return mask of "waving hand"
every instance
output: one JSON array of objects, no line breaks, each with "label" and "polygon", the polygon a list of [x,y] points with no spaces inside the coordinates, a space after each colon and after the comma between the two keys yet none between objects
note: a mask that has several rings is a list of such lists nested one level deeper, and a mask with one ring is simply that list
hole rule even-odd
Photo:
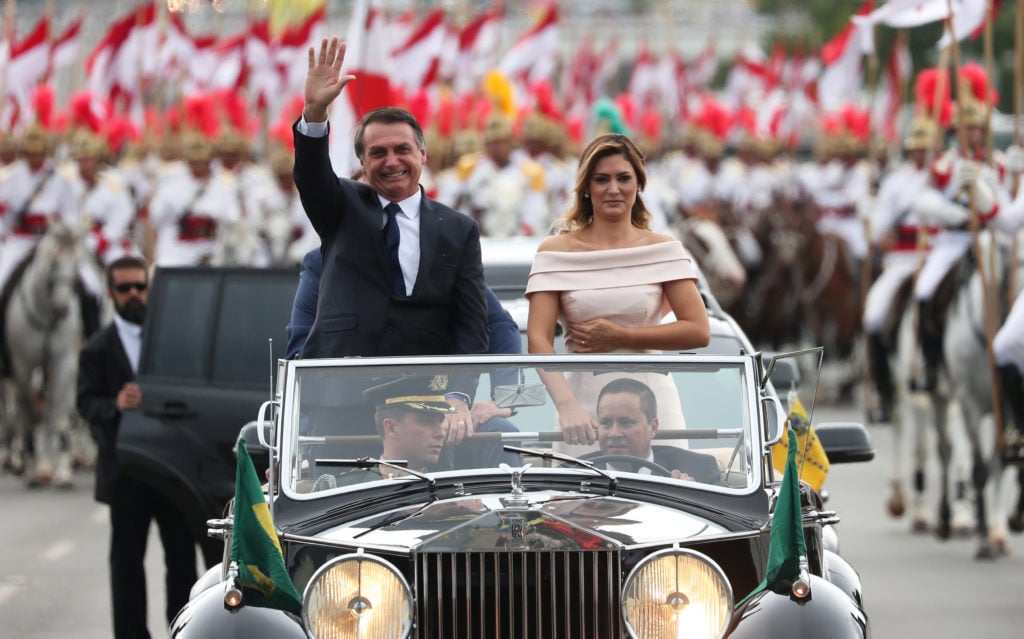
[{"label": "waving hand", "polygon": [[352,75],[340,76],[347,46],[336,37],[332,37],[330,41],[323,39],[317,55],[313,46],[308,49],[308,68],[304,91],[305,104],[303,116],[307,122],[324,122],[327,118],[327,108],[341,92],[344,87],[356,77]]}]

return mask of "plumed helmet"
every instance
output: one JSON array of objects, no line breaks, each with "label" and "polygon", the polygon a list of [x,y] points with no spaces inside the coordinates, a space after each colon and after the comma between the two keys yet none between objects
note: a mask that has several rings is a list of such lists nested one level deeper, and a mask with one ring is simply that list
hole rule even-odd
[{"label": "plumed helmet", "polygon": [[294,157],[290,150],[276,144],[271,151],[269,157],[269,162],[272,172],[276,175],[291,174],[294,164]]},{"label": "plumed helmet", "polygon": [[20,149],[22,153],[40,153],[48,155],[51,151],[52,138],[49,132],[39,124],[33,124],[24,131],[21,137],[20,144]]},{"label": "plumed helmet", "polygon": [[213,146],[207,138],[197,131],[187,130],[181,137],[181,158],[187,161],[197,161],[199,162],[212,160],[214,153]]},{"label": "plumed helmet", "polygon": [[914,118],[911,122],[903,141],[903,145],[906,150],[926,150],[936,148],[939,144],[940,138],[939,129],[935,122],[930,118],[922,114]]},{"label": "plumed helmet", "polygon": [[512,126],[512,122],[509,118],[499,114],[492,114],[487,120],[484,131],[484,143],[488,142],[504,140],[511,140],[513,136]]},{"label": "plumed helmet", "polygon": [[71,142],[72,151],[75,159],[95,159],[103,162],[108,156],[110,149],[105,140],[99,136],[84,130],[81,130],[73,135]]}]

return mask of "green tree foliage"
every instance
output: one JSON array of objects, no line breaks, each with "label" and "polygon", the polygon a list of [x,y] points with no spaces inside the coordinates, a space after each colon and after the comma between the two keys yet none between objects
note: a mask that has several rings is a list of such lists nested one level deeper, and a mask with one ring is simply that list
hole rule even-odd
[{"label": "green tree foliage", "polygon": [[[750,0],[759,13],[776,17],[776,27],[765,36],[764,49],[769,52],[776,42],[782,41],[789,52],[815,52],[844,28],[862,3],[836,0]],[[1002,0],[993,27],[993,84],[1000,95],[999,110],[1009,113],[1013,112],[1014,26],[1017,2]],[[943,34],[943,26],[940,22],[907,30],[908,43],[912,57],[914,73],[937,64],[940,58],[935,45]],[[881,25],[875,32],[878,66],[883,67],[896,36],[896,30]],[[980,36],[960,42],[961,64],[972,60],[984,66],[984,37]],[[868,72],[867,82],[874,80]],[[882,6],[883,2],[877,1],[875,6]]]}]

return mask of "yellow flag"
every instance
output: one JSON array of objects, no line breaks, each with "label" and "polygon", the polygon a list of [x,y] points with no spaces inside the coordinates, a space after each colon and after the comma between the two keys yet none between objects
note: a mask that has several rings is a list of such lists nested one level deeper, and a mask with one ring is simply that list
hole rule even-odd
[{"label": "yellow flag", "polygon": [[[790,391],[788,399],[790,407],[788,418],[790,427],[795,431],[798,448],[796,465],[800,470],[800,479],[806,482],[817,491],[821,490],[829,471],[829,461],[821,443],[815,434],[804,406],[794,391]],[[784,472],[786,463],[789,439],[789,430],[787,429],[780,442],[773,446],[773,462],[777,471]]]},{"label": "yellow flag", "polygon": [[270,13],[270,31],[274,34],[279,34],[290,27],[298,26],[312,14],[326,4],[326,0],[267,0],[266,5]]}]

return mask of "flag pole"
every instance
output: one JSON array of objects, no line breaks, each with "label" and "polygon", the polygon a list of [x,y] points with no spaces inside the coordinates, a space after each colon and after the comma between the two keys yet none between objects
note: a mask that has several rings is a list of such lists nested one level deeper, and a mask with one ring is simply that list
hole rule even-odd
[{"label": "flag pole", "polygon": [[[876,166],[876,147],[871,142],[874,136],[874,126],[875,105],[878,89],[878,59],[875,23],[871,22],[871,53],[868,58],[869,99],[868,97],[869,124],[868,160],[873,172]],[[872,224],[870,216],[865,216],[862,220],[863,231],[867,245],[867,254],[861,265],[859,300],[859,307],[863,313],[866,302],[867,293],[871,284],[872,266],[874,258],[874,249],[871,243],[872,233]],[[865,409],[869,406],[873,387],[871,350],[865,342],[863,362],[863,397]],[[877,194],[878,181],[873,174],[869,188],[872,196]]]},{"label": "flag pole", "polygon": [[[977,258],[976,265],[982,289],[986,352],[988,357],[989,371],[991,377],[992,409],[996,438],[996,452],[1001,457],[1005,449],[1004,432],[1000,392],[992,342],[995,330],[991,294],[985,264],[981,258],[980,225],[979,217],[975,207],[975,194],[973,186],[967,185],[967,191],[969,206],[969,225],[973,239],[973,247]],[[953,58],[954,70],[958,72],[960,68],[960,58],[958,41],[955,35],[952,0],[946,0],[949,14],[946,21],[948,30],[951,35],[950,47]],[[965,159],[968,154],[966,128],[958,125],[958,137],[962,155]],[[963,93],[958,86],[956,95],[958,108],[962,114],[964,103]],[[986,94],[982,100],[987,108],[990,99]]]}]

